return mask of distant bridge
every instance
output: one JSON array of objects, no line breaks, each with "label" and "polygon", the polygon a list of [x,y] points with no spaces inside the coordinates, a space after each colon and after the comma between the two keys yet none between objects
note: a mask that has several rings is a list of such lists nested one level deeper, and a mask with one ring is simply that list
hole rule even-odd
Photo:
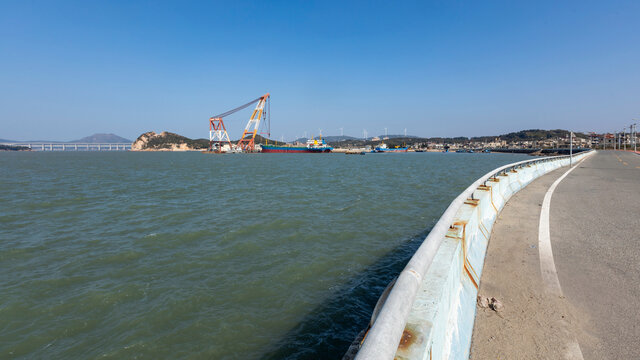
[{"label": "distant bridge", "polygon": [[28,143],[0,143],[0,145],[17,146],[27,147],[28,148],[35,151],[127,151],[131,150],[132,143],[63,143],[41,142],[32,142]]}]

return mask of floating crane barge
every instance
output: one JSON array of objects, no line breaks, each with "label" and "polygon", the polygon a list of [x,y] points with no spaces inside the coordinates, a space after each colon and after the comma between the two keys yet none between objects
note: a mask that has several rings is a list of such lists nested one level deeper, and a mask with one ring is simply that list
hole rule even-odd
[{"label": "floating crane barge", "polygon": [[[261,121],[264,117],[266,124],[266,132],[263,132],[259,135],[266,135],[267,141],[270,136],[270,94],[268,93],[260,97],[236,108],[214,116],[209,119],[209,137],[210,141],[207,153],[218,153],[257,152],[255,141],[256,136],[260,127]],[[284,145],[262,145],[260,151],[264,153],[323,153],[330,152],[334,149],[321,138],[308,140],[306,146]],[[223,118],[235,113],[248,107],[254,104],[257,104],[237,144],[232,144],[224,123]]]},{"label": "floating crane barge", "polygon": [[[213,116],[209,120],[209,125],[210,129],[209,134],[210,141],[209,152],[219,153],[230,152],[256,152],[255,139],[263,116],[267,121],[267,129],[266,136],[270,137],[270,111],[265,111],[270,109],[270,94],[268,93],[260,97],[236,108],[221,114]],[[240,139],[236,145],[232,144],[223,121],[223,118],[251,106],[256,103],[257,104],[246,126]]]}]

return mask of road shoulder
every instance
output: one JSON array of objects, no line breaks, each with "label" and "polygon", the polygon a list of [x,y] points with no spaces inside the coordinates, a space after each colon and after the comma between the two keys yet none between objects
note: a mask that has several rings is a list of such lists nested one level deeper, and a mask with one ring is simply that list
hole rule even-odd
[{"label": "road shoulder", "polygon": [[572,308],[562,296],[555,296],[546,292],[541,276],[538,245],[538,231],[541,207],[546,192],[554,181],[564,174],[569,168],[563,167],[535,180],[509,200],[496,220],[490,239],[479,289],[479,296],[498,299],[503,305],[501,311],[495,311],[489,308],[478,307],[472,336],[471,359],[554,359],[565,358],[568,351],[567,345],[574,339],[572,328],[576,318],[576,309]]}]

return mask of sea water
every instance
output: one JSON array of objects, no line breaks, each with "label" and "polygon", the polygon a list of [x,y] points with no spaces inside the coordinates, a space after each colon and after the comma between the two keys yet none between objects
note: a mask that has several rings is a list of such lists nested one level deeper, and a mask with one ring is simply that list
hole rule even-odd
[{"label": "sea water", "polygon": [[524,155],[419,153],[350,155],[338,154],[236,154],[214,155],[191,152],[0,152],[0,358],[6,359],[139,358],[234,359],[339,359],[359,331],[366,327],[379,294],[400,271],[451,201],[477,178],[500,165],[528,158]]}]

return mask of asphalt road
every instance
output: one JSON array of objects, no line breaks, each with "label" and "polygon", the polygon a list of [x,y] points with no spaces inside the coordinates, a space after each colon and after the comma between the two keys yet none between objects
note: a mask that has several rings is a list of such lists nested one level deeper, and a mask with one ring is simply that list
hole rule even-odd
[{"label": "asphalt road", "polygon": [[640,359],[640,155],[626,152],[600,151],[582,163],[558,185],[551,200],[550,221],[551,242],[559,278],[566,299],[584,318],[578,321],[576,335],[585,359]]},{"label": "asphalt road", "polygon": [[482,296],[495,297],[504,303],[504,309],[500,313],[478,307],[474,328],[470,359],[580,359],[569,355],[568,349],[577,341],[584,359],[640,359],[640,155],[626,152],[600,151],[582,162],[559,183],[551,198],[549,223],[551,245],[563,296],[551,294],[541,276],[538,236],[541,209],[545,194],[553,182],[567,171],[568,167],[561,168],[537,179],[510,199],[498,217],[493,229],[485,261],[479,292]]}]

